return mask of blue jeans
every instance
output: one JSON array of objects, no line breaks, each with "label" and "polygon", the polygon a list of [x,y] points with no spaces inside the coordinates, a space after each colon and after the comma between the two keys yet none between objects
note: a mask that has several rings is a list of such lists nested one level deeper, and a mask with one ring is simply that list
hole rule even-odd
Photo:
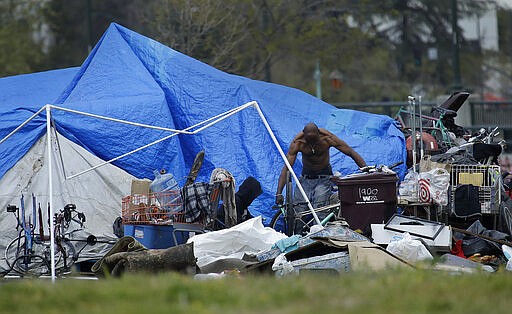
[{"label": "blue jeans", "polygon": [[[332,184],[328,176],[324,178],[312,179],[307,179],[302,176],[299,177],[299,181],[303,188],[309,200],[314,208],[318,208],[324,206],[329,205],[330,198],[332,193]],[[305,200],[300,192],[299,188],[296,185],[295,187],[293,199],[294,204],[297,203],[305,202]],[[297,213],[301,213],[305,211],[309,211],[307,204],[295,206],[295,210]],[[322,212],[317,214],[320,220],[324,219],[327,215],[327,212]],[[294,230],[302,230],[303,225],[299,223]]]}]

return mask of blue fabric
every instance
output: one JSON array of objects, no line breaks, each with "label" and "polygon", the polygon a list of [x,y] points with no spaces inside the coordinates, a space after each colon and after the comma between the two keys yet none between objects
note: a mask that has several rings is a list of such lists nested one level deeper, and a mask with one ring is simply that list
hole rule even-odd
[{"label": "blue fabric", "polygon": [[292,236],[279,240],[275,243],[273,245],[270,249],[278,248],[282,253],[286,253],[294,250],[298,248],[299,246],[299,239],[302,237],[299,235],[292,235]]},{"label": "blue fabric", "polygon": [[[71,81],[78,71],[78,67],[12,76],[8,77],[0,78],[0,140],[6,136],[45,105],[49,103],[54,103],[62,91]],[[39,116],[0,145],[0,179],[23,156],[24,156],[37,140],[41,136],[46,133],[45,116]]]},{"label": "blue fabric", "polygon": [[[68,69],[21,77],[0,79],[0,95],[5,95],[0,102],[1,117],[0,136],[5,136],[47,102],[59,106],[124,120],[170,128],[183,129],[250,101],[257,101],[280,145],[286,151],[290,142],[306,123],[311,121],[334,132],[350,145],[370,164],[391,164],[406,159],[405,139],[390,117],[336,108],[300,90],[225,73],[119,25],[112,24],[79,69]],[[229,170],[239,183],[251,175],[262,184],[263,194],[254,201],[250,209],[252,216],[263,215],[265,223],[269,223],[273,213],[272,205],[279,175],[283,162],[256,110],[249,108],[195,135],[179,135],[119,160],[113,163],[136,177],[154,179],[153,170],[165,169],[176,177],[179,184],[183,184],[197,152],[205,149],[205,159],[196,181],[208,182],[212,171],[219,167]],[[60,133],[104,160],[108,160],[164,137],[170,133],[52,110],[52,115]],[[45,112],[13,138],[0,145],[0,178],[28,151],[38,138],[45,133]],[[332,154],[333,170],[346,174],[356,171],[358,166],[349,158],[333,149]],[[37,89],[37,93],[18,102],[16,96]],[[300,158],[293,168],[300,174],[301,163]],[[399,170],[401,178],[405,175],[405,164]],[[16,88],[16,95],[9,96],[8,90]],[[45,88],[37,88],[41,82]]]}]

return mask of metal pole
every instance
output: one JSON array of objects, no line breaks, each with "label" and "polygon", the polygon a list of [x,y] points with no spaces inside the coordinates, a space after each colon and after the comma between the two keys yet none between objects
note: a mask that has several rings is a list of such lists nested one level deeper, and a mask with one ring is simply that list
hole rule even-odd
[{"label": "metal pole", "polygon": [[48,103],[46,106],[46,111],[47,147],[47,153],[48,175],[49,203],[50,205],[49,219],[50,223],[50,241],[51,263],[51,274],[52,282],[56,281],[55,280],[55,236],[54,232],[53,211],[53,189],[52,174],[51,137],[51,107]]},{"label": "metal pole", "polygon": [[92,5],[91,0],[87,0],[87,15],[88,35],[88,52],[89,54],[92,50],[93,42],[93,38],[92,31],[93,33],[92,26]]},{"label": "metal pole", "polygon": [[20,125],[11,132],[1,140],[0,139],[0,144],[2,144],[4,142],[14,134],[27,124],[38,115],[45,109],[45,106],[43,106],[43,107],[26,120]]},{"label": "metal pole", "polygon": [[420,160],[422,160],[423,159],[424,151],[422,135],[423,135],[422,126],[423,122],[422,117],[422,107],[421,96],[418,96],[419,113],[419,117],[420,125],[419,123],[420,131]]},{"label": "metal pole", "polygon": [[80,111],[62,107],[49,105],[54,109],[57,109],[66,112],[73,113],[86,116],[89,117],[101,119],[114,122],[117,122],[130,125],[142,127],[159,130],[168,131],[186,134],[192,134],[192,132],[190,132],[168,128],[155,126],[151,125],[143,124],[135,122],[124,120],[93,114]]},{"label": "metal pole", "polygon": [[415,174],[416,170],[415,168],[416,164],[416,110],[415,97],[413,96],[408,96],[409,105],[410,105],[412,113],[412,117],[411,121],[412,125],[412,133],[411,137],[412,141],[412,149],[413,167],[413,171]]},{"label": "metal pole", "polygon": [[314,210],[310,201],[305,192],[292,168],[287,159],[286,156],[280,146],[278,141],[270,127],[257,102],[253,101],[252,103],[254,107],[257,111],[265,126],[270,136],[278,150],[288,170],[292,176],[295,181],[300,192],[306,201],[309,208],[318,226],[323,227],[319,218]]},{"label": "metal pole", "polygon": [[[196,134],[201,131],[217,123],[242,110],[252,106],[252,103],[248,103],[241,106],[228,110],[228,111],[189,127],[183,130],[179,130],[169,129],[167,130],[174,132],[174,133],[154,141],[150,143],[133,150],[121,155],[111,159],[107,161],[104,161],[99,164],[75,174],[65,178],[67,180],[76,177],[88,172],[96,169],[104,165],[109,164],[117,160],[125,157],[139,151],[166,140],[171,138],[179,134]],[[187,131],[204,124],[209,123],[194,131]],[[131,124],[125,121],[120,120],[116,122],[121,122]],[[139,126],[145,126],[144,124]]]},{"label": "metal pole", "polygon": [[318,58],[316,61],[316,68],[314,76],[316,81],[316,97],[320,99],[322,99],[322,94],[321,81],[321,77],[320,64]]}]

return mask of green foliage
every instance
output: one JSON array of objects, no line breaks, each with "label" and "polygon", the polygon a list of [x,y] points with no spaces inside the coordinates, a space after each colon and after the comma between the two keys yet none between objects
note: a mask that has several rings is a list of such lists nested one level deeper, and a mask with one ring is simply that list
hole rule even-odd
[{"label": "green foliage", "polygon": [[58,0],[47,0],[43,14],[46,22],[49,27],[50,31],[49,35],[54,39],[54,43],[51,48],[48,54],[48,68],[56,68],[78,66],[85,60],[91,50],[112,22],[116,22],[127,27],[141,31],[145,29],[137,22],[137,6],[145,2],[141,0],[82,0],[78,1]]},{"label": "green foliage", "polygon": [[21,3],[4,0],[0,2],[0,77],[5,76],[33,72],[40,69],[40,65],[44,59],[41,42],[34,38],[39,26],[37,16],[40,6],[31,2]]},{"label": "green foliage", "polygon": [[0,30],[0,77],[18,74],[35,72],[38,68],[38,65],[41,61],[43,57],[40,45],[33,42],[31,35],[31,30],[25,25],[21,25],[17,23],[11,23],[13,24],[4,25]]},{"label": "green foliage", "polygon": [[[372,102],[390,99],[402,100],[414,90],[421,89],[427,98],[448,92],[453,84],[452,1],[438,0],[395,0],[391,1],[369,0],[228,0],[224,1],[206,0],[83,0],[77,1],[55,0],[40,1],[32,0],[20,1],[0,0],[0,12],[4,12],[0,26],[0,75],[5,75],[80,65],[112,21],[116,22],[226,72],[291,86],[315,95],[316,85],[314,75],[317,59],[320,64],[323,99],[329,102]],[[471,43],[466,41],[460,31],[460,65],[463,85],[471,91],[480,89],[485,79],[482,69],[484,54]],[[481,15],[487,7],[494,5],[494,1],[457,1],[458,17]],[[44,25],[50,30],[41,34],[52,44],[46,47],[33,37]],[[334,72],[343,74],[341,88],[333,88],[330,76]],[[438,50],[438,60],[429,60],[426,53],[430,47]],[[498,18],[505,23],[509,17],[502,12]],[[506,27],[501,29],[507,37]]]}]

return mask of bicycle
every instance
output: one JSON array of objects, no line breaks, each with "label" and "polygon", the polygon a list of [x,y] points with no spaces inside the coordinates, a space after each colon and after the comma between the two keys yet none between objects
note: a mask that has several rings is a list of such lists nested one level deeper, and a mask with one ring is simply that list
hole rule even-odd
[{"label": "bicycle", "polygon": [[[39,205],[37,215],[35,207],[35,196],[32,196],[33,202],[33,214],[28,223],[25,216],[24,198],[22,194],[20,208],[14,205],[7,205],[7,211],[15,215],[17,221],[16,230],[20,229],[18,236],[9,243],[5,250],[5,258],[8,268],[3,274],[5,275],[13,271],[18,274],[24,276],[39,276],[51,273],[51,244],[50,235],[45,235],[44,230],[41,206]],[[55,269],[61,274],[68,272],[77,260],[79,255],[87,245],[93,245],[98,242],[95,236],[91,235],[85,240],[70,240],[70,235],[83,229],[86,218],[83,213],[76,211],[76,206],[73,204],[67,204],[64,208],[54,215],[54,251]],[[87,242],[79,251],[71,242],[71,241]],[[78,228],[68,231],[71,222],[78,224]],[[39,232],[35,233],[37,221],[39,225]],[[48,217],[50,208],[48,204]],[[38,215],[38,221],[36,219]]]},{"label": "bicycle", "polygon": [[[416,113],[416,98],[409,95],[409,109],[401,107],[395,116],[395,120],[398,121],[406,139],[406,143],[408,152],[408,166],[412,166],[410,158],[416,158],[418,147],[415,147],[418,142],[420,146],[420,157],[423,157],[423,149],[428,152],[437,152],[444,153],[453,147],[457,146],[469,135],[464,128],[455,124],[455,119],[458,110],[469,96],[469,93],[463,92],[456,92],[440,105],[432,108],[430,115],[425,115],[421,113],[421,97],[420,100],[420,112]],[[417,128],[419,125],[419,133]]]},{"label": "bicycle", "polygon": [[[303,202],[293,203],[292,199],[293,195],[293,188],[289,172],[285,188],[286,194],[286,201],[282,204],[272,206],[273,209],[277,209],[269,224],[270,227],[276,230],[280,230],[288,236],[295,234],[307,234],[312,226],[316,224],[316,222],[310,211],[311,210],[298,211],[299,206],[304,207],[308,202]],[[334,218],[338,217],[340,206],[339,200],[337,197],[337,193],[332,193],[330,197],[329,205],[316,208],[314,208],[315,213],[325,215],[325,217],[321,222],[323,225]]]},{"label": "bicycle", "polygon": [[[312,216],[311,212],[308,210],[301,212],[294,211],[296,207],[302,205],[307,205],[305,201],[300,203],[292,203],[291,206],[293,211],[292,215],[288,215],[287,204],[277,205],[273,206],[274,209],[280,209],[273,217],[269,225],[269,226],[278,231],[279,227],[279,222],[283,219],[285,222],[283,227],[283,231],[288,237],[296,233],[302,235],[307,234],[312,226],[316,224],[315,220]],[[338,203],[316,208],[314,208],[316,214],[318,214],[326,211],[327,215],[322,221],[322,226],[334,217],[337,217],[337,213],[339,212],[340,204]],[[289,218],[293,219],[291,223],[287,222]],[[296,230],[298,225],[301,225],[300,230]],[[293,228],[288,228],[291,224]]]}]

